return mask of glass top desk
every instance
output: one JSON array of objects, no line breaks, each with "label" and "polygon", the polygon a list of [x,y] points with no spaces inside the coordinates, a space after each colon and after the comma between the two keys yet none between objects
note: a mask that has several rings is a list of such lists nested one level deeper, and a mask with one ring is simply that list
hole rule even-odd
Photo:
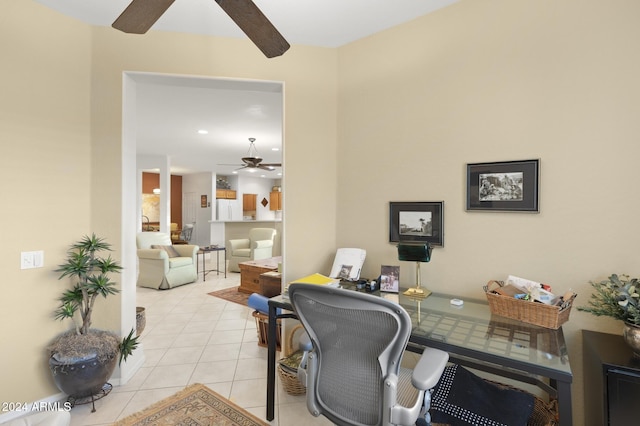
[{"label": "glass top desk", "polygon": [[[402,295],[402,288],[399,294],[372,293],[395,301],[405,308],[412,320],[412,331],[407,349],[420,354],[425,346],[441,349],[449,353],[450,361],[486,372],[536,385],[558,400],[560,426],[572,426],[571,388],[572,374],[562,328],[555,330],[540,327],[498,316],[492,315],[486,301],[465,298],[462,307],[449,304],[452,296],[435,293],[422,300]],[[267,420],[271,421],[274,417],[276,350],[276,318],[295,318],[289,299],[280,295],[269,299],[267,393]],[[283,310],[281,314],[277,314],[278,307]]]}]

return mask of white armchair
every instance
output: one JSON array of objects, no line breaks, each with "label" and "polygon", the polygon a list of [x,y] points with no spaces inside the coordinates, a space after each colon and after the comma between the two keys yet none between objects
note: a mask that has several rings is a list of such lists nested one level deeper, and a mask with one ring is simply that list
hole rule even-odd
[{"label": "white armchair", "polygon": [[200,248],[196,245],[172,245],[170,234],[155,232],[142,232],[137,234],[137,253],[139,261],[139,270],[137,286],[159,289],[167,289],[197,281],[197,253]]},{"label": "white armchair", "polygon": [[276,234],[276,230],[271,228],[254,228],[249,231],[249,238],[245,239],[233,239],[228,241],[227,246],[229,261],[228,270],[234,272],[240,272],[238,264],[246,261],[263,259],[272,257],[274,241]]}]

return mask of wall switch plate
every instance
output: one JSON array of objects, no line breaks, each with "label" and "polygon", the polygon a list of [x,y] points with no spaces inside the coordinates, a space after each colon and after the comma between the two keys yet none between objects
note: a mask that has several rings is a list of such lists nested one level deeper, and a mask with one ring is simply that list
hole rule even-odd
[{"label": "wall switch plate", "polygon": [[29,252],[21,252],[21,269],[27,269],[38,268],[43,267],[44,259],[44,251],[31,251]]}]

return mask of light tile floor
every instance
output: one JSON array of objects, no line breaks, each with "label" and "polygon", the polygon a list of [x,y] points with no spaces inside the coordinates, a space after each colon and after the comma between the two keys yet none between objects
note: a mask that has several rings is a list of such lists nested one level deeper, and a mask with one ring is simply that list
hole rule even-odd
[{"label": "light tile floor", "polygon": [[[144,347],[145,363],[128,383],[115,387],[110,394],[96,402],[96,412],[91,413],[91,404],[75,406],[71,412],[71,426],[109,425],[183,389],[187,384],[202,383],[263,420],[266,414],[266,379],[267,349],[257,345],[257,331],[251,309],[207,294],[213,291],[239,285],[240,273],[228,273],[226,277],[210,272],[203,283],[201,273],[197,282],[167,290],[156,290],[138,287],[136,305],[146,307],[146,326],[140,340]],[[325,418],[313,418],[307,411],[304,396],[290,396],[277,384],[275,419],[269,424],[279,426],[295,426],[332,425]]]}]

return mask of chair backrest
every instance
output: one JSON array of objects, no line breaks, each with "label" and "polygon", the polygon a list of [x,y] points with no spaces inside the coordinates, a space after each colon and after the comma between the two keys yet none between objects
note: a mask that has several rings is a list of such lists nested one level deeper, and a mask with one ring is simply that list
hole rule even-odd
[{"label": "chair backrest", "polygon": [[402,356],[411,332],[411,320],[405,310],[399,305],[383,298],[350,290],[310,284],[291,284],[288,289],[290,299],[296,313],[312,341],[315,354],[307,362],[307,404],[310,411],[317,411],[337,424],[374,425],[383,424],[384,379],[391,374],[398,375]]},{"label": "chair backrest", "polygon": [[276,234],[276,230],[271,228],[252,228],[249,232],[249,238],[251,242],[255,241],[268,240],[273,240]]},{"label": "chair backrest", "polygon": [[172,245],[172,243],[170,235],[166,233],[154,232],[139,232],[136,237],[137,249],[147,249],[151,248],[151,245]]},{"label": "chair backrest", "polygon": [[194,226],[193,224],[185,224],[183,227],[180,237],[181,240],[189,242],[191,239]]}]

